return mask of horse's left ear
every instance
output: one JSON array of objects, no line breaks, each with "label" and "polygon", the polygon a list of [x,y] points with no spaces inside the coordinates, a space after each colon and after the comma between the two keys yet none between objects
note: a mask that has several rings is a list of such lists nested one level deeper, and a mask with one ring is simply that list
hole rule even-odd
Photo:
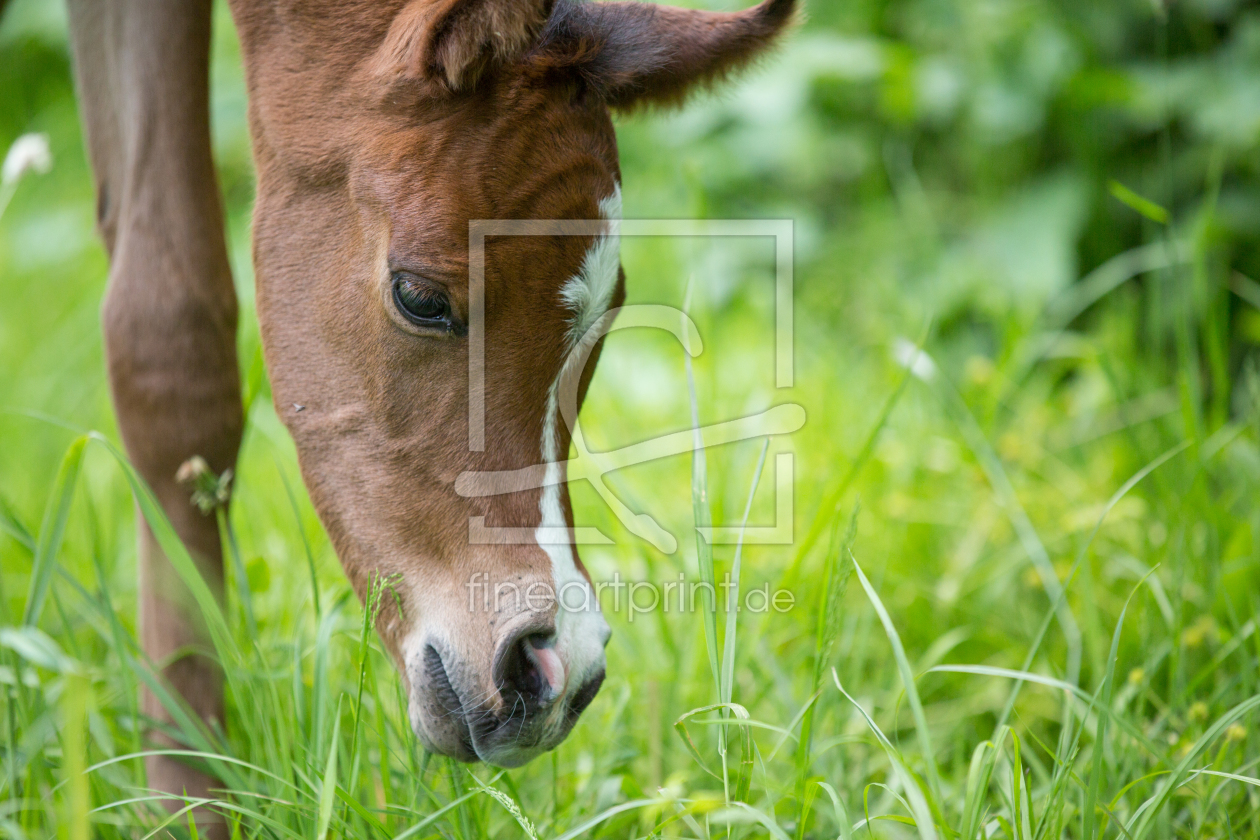
[{"label": "horse's left ear", "polygon": [[534,44],[553,7],[554,0],[410,0],[398,12],[374,58],[372,68],[375,75],[388,81],[400,79],[430,83],[449,92],[471,89],[483,73],[494,65],[508,62],[518,57]]},{"label": "horse's left ear", "polygon": [[625,109],[641,104],[678,105],[693,90],[711,85],[761,56],[792,19],[797,0],[767,0],[754,7],[735,13],[722,13],[635,2],[574,2],[560,0],[543,35],[544,44],[551,42],[564,54],[566,41],[575,60],[565,63],[579,72],[584,82],[614,108]]}]

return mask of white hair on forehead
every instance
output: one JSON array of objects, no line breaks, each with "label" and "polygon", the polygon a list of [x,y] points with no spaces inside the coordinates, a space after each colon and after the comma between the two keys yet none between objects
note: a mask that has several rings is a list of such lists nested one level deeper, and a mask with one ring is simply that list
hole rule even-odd
[{"label": "white hair on forehead", "polygon": [[[611,231],[598,235],[587,253],[579,272],[565,283],[560,292],[561,301],[574,312],[568,335],[571,346],[577,344],[587,332],[609,309],[617,286],[620,262],[620,238],[616,232]],[[600,214],[605,221],[620,220],[622,211],[620,185],[614,184],[614,192],[599,202]]]}]

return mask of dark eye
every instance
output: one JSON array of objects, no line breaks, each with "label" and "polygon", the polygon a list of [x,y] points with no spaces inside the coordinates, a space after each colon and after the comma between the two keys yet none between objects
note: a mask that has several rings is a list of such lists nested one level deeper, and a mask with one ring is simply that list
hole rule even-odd
[{"label": "dark eye", "polygon": [[400,271],[393,274],[393,297],[395,305],[402,315],[416,325],[450,331],[454,326],[449,302],[444,294],[410,273]]}]

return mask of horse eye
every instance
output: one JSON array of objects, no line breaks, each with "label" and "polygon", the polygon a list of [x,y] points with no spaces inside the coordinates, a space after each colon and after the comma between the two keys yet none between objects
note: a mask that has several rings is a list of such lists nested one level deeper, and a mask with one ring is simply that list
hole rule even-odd
[{"label": "horse eye", "polygon": [[419,326],[450,330],[452,325],[451,312],[449,302],[442,293],[428,286],[419,278],[406,272],[393,273],[393,297],[395,305],[402,315]]}]

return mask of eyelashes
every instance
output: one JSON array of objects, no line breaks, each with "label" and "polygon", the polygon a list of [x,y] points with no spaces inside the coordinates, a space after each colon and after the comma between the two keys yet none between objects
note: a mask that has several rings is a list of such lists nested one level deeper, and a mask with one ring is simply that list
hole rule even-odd
[{"label": "eyelashes", "polygon": [[392,274],[392,294],[394,305],[403,317],[417,326],[460,336],[466,335],[468,329],[453,314],[449,299],[441,290],[425,279],[406,271],[397,271]]}]

